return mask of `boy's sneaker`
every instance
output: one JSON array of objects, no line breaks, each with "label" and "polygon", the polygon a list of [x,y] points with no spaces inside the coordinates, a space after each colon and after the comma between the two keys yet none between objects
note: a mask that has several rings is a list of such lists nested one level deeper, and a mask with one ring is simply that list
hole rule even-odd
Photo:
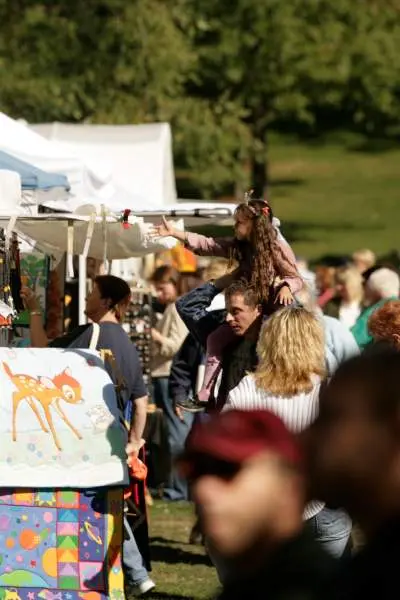
[{"label": "boy's sneaker", "polygon": [[176,403],[177,407],[178,407],[185,411],[193,413],[204,412],[207,406],[207,402],[201,401],[196,397],[194,398],[190,398],[180,401],[179,399]]},{"label": "boy's sneaker", "polygon": [[138,584],[129,586],[127,591],[127,595],[128,599],[131,595],[134,597],[141,597],[145,596],[154,589],[156,585],[154,581],[149,578]]}]

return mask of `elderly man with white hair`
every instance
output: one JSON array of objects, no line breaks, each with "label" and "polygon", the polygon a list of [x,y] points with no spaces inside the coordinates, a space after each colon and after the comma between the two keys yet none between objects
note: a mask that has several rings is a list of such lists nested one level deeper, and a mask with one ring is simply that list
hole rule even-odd
[{"label": "elderly man with white hair", "polygon": [[368,328],[368,321],[372,313],[378,308],[388,301],[399,298],[400,290],[400,278],[396,272],[388,268],[379,268],[372,273],[365,282],[364,287],[364,301],[367,306],[360,316],[351,330],[360,348],[365,348],[368,344],[372,342],[372,337],[369,333]]}]

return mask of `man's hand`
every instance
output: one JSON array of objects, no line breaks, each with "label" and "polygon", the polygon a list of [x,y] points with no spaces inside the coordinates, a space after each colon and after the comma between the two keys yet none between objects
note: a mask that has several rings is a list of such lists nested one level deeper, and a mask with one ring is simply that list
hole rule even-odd
[{"label": "man's hand", "polygon": [[275,301],[284,306],[288,306],[292,303],[294,299],[289,287],[285,284],[280,290]]}]

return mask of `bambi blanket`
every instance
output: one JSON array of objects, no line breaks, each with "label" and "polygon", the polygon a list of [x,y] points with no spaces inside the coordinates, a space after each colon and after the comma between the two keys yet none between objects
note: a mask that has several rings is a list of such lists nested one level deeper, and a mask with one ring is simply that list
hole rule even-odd
[{"label": "bambi blanket", "polygon": [[14,349],[0,348],[0,480],[3,487],[62,488],[87,488],[128,483],[125,452],[126,432],[121,420],[114,387],[101,359],[97,353],[87,350],[36,349]]}]

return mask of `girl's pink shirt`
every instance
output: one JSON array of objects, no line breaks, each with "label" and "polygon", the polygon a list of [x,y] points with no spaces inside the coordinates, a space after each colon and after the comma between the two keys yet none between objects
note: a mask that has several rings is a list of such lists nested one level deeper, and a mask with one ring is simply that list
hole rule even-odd
[{"label": "girl's pink shirt", "polygon": [[[232,247],[234,242],[234,238],[214,238],[187,231],[186,236],[186,247],[197,255],[204,256],[211,256],[229,258]],[[300,275],[296,276],[288,276],[283,273],[276,272],[276,275],[280,277],[281,281],[289,286],[290,290],[294,294],[301,290],[303,286],[303,281]],[[297,271],[295,256],[290,246],[280,234],[277,240],[283,255],[293,267]]]}]

